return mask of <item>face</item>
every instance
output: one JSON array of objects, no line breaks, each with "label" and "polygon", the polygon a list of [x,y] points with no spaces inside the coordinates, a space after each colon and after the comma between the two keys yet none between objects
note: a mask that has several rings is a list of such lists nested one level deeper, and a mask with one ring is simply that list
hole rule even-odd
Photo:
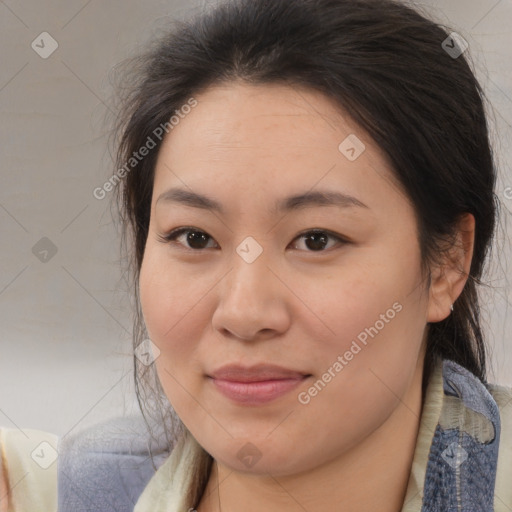
[{"label": "face", "polygon": [[[236,83],[212,87],[196,97],[197,105],[170,131],[161,148],[156,166],[149,231],[140,277],[141,304],[148,334],[160,352],[155,362],[160,381],[172,406],[195,439],[217,460],[240,471],[284,475],[312,468],[343,454],[381,427],[408,393],[416,375],[426,323],[428,300],[421,271],[417,229],[413,207],[397,184],[385,155],[363,130],[322,94],[278,85],[257,86]],[[250,373],[258,365],[277,365],[282,371]],[[219,375],[218,371],[227,365],[240,366],[238,372]],[[208,196],[212,204],[199,201],[194,195]],[[251,449],[258,463],[248,464]]]}]

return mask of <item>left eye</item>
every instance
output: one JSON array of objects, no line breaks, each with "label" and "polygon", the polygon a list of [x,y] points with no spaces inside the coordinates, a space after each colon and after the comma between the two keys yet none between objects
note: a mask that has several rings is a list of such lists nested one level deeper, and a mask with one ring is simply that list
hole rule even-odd
[{"label": "left eye", "polygon": [[[195,252],[203,251],[209,239],[213,241],[213,238],[205,232],[191,227],[182,227],[174,230],[164,236],[159,235],[159,241],[166,243],[172,243],[176,245],[180,245],[189,244],[184,248]],[[306,252],[324,252],[329,239],[336,240],[341,246],[350,242],[345,238],[325,230],[309,230],[297,236],[294,240],[303,239],[306,246],[310,250]],[[178,242],[181,237],[182,242]]]},{"label": "left eye", "polygon": [[[337,241],[338,245],[342,246],[348,243],[348,240],[340,236],[335,234],[328,231],[317,229],[319,230],[311,230],[303,233],[297,236],[295,240],[300,239],[304,239],[304,244],[311,250],[306,252],[325,252],[326,246],[329,239]],[[334,242],[329,248],[336,245]]]}]

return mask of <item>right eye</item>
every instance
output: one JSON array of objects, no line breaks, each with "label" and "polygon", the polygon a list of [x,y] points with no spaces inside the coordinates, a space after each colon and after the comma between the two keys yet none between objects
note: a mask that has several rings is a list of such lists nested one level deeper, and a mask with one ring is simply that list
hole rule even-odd
[{"label": "right eye", "polygon": [[[157,236],[162,243],[181,245],[190,244],[189,247],[185,246],[185,250],[196,252],[202,251],[207,247],[203,247],[203,245],[208,238],[214,240],[207,233],[192,227],[180,227],[182,228],[177,228],[166,234]],[[183,242],[176,241],[181,238]]]}]

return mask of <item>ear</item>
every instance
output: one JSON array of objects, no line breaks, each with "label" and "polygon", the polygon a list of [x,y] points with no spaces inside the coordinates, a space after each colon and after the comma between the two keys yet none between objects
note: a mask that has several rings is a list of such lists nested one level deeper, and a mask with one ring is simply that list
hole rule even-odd
[{"label": "ear", "polygon": [[431,285],[429,291],[429,296],[427,316],[427,322],[433,323],[441,321],[448,317],[451,313],[451,306],[461,294],[469,275],[473,254],[475,230],[475,220],[473,214],[465,213],[459,219],[455,241],[452,247],[448,248],[441,262],[431,273]]}]

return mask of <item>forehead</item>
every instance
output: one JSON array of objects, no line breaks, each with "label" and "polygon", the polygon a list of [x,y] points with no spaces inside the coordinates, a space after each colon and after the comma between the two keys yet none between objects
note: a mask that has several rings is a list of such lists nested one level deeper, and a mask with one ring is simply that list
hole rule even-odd
[{"label": "forehead", "polygon": [[[277,189],[291,191],[295,185],[300,190],[312,188],[318,183],[349,188],[352,194],[363,193],[364,189],[383,181],[389,183],[394,177],[385,154],[363,130],[332,100],[319,92],[282,85],[250,85],[242,83],[228,83],[214,86],[194,96],[198,104],[182,117],[165,138],[159,153],[155,173],[154,190],[160,192],[165,187],[177,185],[206,188],[210,190],[255,189],[271,193]],[[358,159],[350,160],[343,152],[355,137],[365,145]]]},{"label": "forehead", "polygon": [[[198,104],[192,111],[181,119],[179,123],[166,138],[166,142],[173,140],[175,146],[185,144],[189,147],[195,147],[199,144],[208,146],[204,149],[216,148],[229,150],[253,148],[263,150],[267,148],[274,149],[285,142],[287,147],[295,147],[298,152],[306,144],[308,148],[313,147],[320,151],[336,150],[341,136],[358,132],[363,138],[368,138],[361,128],[346,115],[335,102],[317,91],[276,84],[253,85],[238,82],[214,85],[195,97]],[[195,136],[190,138],[192,130]]]}]

